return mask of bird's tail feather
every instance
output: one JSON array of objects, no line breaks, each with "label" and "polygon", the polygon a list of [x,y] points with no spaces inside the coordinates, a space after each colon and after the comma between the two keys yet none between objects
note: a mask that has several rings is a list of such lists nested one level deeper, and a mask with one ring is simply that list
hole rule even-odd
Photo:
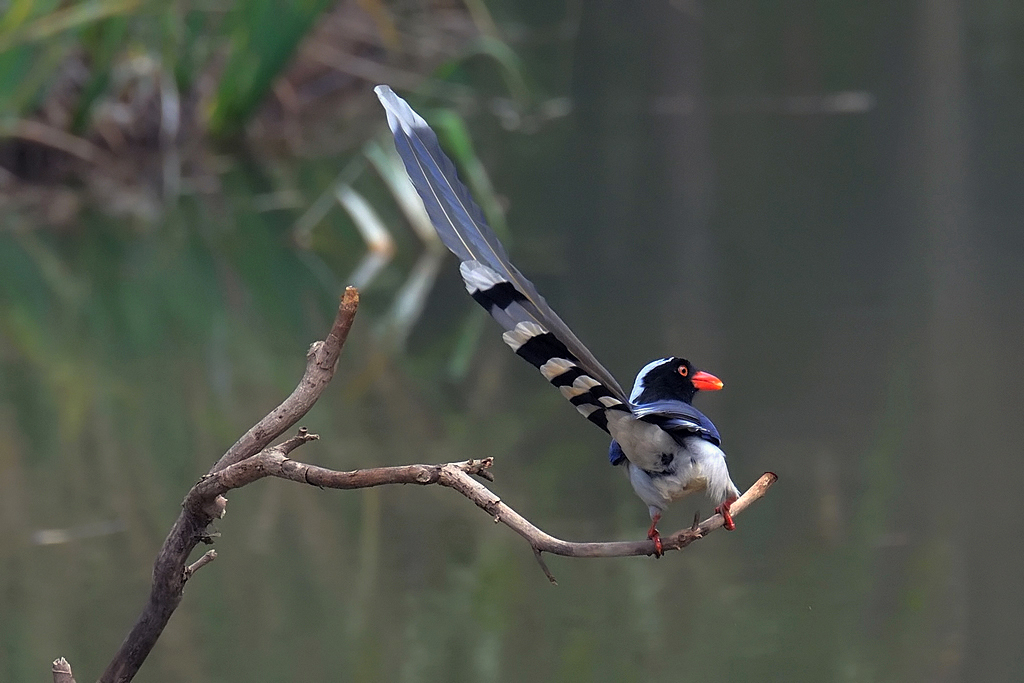
[{"label": "bird's tail feather", "polygon": [[454,165],[441,149],[436,135],[425,121],[387,86],[381,85],[375,91],[385,109],[397,150],[441,240],[462,262],[460,271],[470,293],[506,331],[504,339],[517,353],[539,368],[546,378],[558,387],[583,415],[607,430],[606,409],[628,410],[625,395],[615,379],[594,357],[550,307],[533,286],[511,263],[503,246],[486,222],[482,211],[458,177]]}]

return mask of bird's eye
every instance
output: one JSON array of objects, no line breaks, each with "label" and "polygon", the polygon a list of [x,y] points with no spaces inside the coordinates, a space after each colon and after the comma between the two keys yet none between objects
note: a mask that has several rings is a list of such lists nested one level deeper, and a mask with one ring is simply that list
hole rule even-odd
[{"label": "bird's eye", "polygon": [[685,365],[681,365],[678,369],[678,373],[683,377],[687,377],[688,375],[688,369]]}]

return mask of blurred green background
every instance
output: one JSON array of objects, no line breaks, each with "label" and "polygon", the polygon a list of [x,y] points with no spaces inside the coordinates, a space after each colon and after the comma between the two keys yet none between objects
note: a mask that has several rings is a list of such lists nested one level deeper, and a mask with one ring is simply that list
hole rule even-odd
[{"label": "blurred green background", "polygon": [[[215,562],[198,573],[138,681],[1018,681],[1024,679],[1024,529],[1018,513],[1024,321],[1024,6],[1006,0],[834,3],[743,0],[649,2],[256,0],[195,2],[6,0],[0,14],[0,681],[40,680],[55,657],[67,656],[81,682],[100,674],[145,603],[153,559],[189,488],[238,436],[294,388],[309,344],[327,333],[341,288],[355,277],[364,299],[334,383],[302,423],[323,437],[296,456],[335,469],[495,456],[496,494],[548,532],[570,540],[642,539],[647,511],[606,458],[607,439],[502,344],[497,329],[465,294],[453,261],[418,238],[390,184],[384,116],[370,88],[388,81],[436,124],[522,269],[624,385],[650,358],[681,354],[725,380],[725,391],[696,401],[721,429],[734,478],[743,489],[768,469],[781,477],[768,496],[724,532],[662,559],[548,560],[561,585],[550,587],[524,542],[450,490],[400,487],[341,493],[264,480],[231,495]],[[663,530],[684,526],[707,500],[683,500],[668,513]]]}]

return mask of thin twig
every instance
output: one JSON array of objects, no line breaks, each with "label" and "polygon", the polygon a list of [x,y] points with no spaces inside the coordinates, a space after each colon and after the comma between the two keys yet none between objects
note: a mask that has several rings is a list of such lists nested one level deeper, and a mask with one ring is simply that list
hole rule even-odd
[{"label": "thin twig", "polygon": [[216,550],[212,549],[205,553],[196,561],[184,569],[184,578],[186,582],[192,575],[201,568],[216,559],[217,555]]},{"label": "thin twig", "polygon": [[[537,547],[533,547],[535,558],[543,572],[551,584],[557,585],[557,581],[544,560],[541,552]],[[495,518],[495,522],[499,522],[499,518]]]},{"label": "thin twig", "polygon": [[54,661],[52,667],[53,683],[76,683],[72,673],[71,666],[63,656]]},{"label": "thin twig", "polygon": [[296,388],[288,398],[244,434],[218,461],[209,472],[215,472],[259,452],[295,424],[313,405],[333,377],[341,350],[352,324],[359,302],[359,294],[356,288],[348,287],[344,293],[332,328],[325,341],[318,341],[312,344],[307,354],[307,368]]}]

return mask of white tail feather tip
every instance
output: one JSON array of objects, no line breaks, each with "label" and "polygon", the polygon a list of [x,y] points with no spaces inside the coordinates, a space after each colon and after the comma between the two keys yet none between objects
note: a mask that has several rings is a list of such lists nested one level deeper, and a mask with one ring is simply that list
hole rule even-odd
[{"label": "white tail feather tip", "polygon": [[562,386],[558,387],[563,396],[568,399],[571,399],[582,394],[587,391],[573,386]]},{"label": "white tail feather tip", "polygon": [[573,386],[583,391],[587,391],[596,386],[600,386],[600,382],[586,375],[581,375],[573,382]]},{"label": "white tail feather tip", "polygon": [[558,358],[552,358],[542,365],[539,369],[543,376],[549,381],[563,374],[572,368],[576,367],[576,364],[566,359]]},{"label": "white tail feather tip", "polygon": [[480,291],[485,291],[496,285],[508,281],[497,273],[497,272],[475,260],[470,261],[465,261],[460,264],[460,273],[470,294]]},{"label": "white tail feather tip", "polygon": [[515,329],[506,332],[502,335],[505,342],[511,347],[513,351],[518,351],[520,347],[530,339],[540,335],[545,334],[549,331],[537,323],[529,322],[521,322],[516,325]]}]

